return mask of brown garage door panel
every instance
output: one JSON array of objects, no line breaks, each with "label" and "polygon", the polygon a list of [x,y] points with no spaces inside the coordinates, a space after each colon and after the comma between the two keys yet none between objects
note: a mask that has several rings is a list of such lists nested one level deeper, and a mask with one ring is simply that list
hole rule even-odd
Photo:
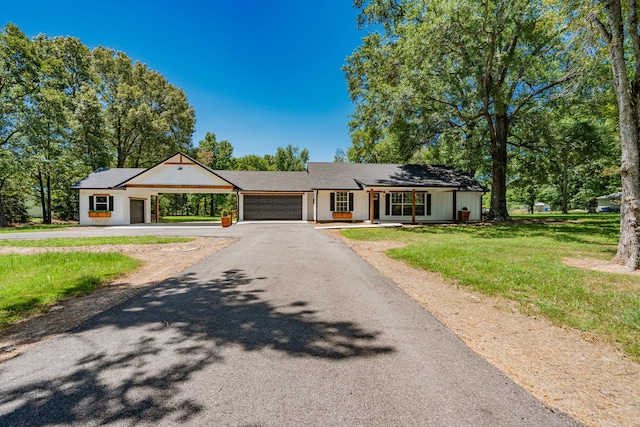
[{"label": "brown garage door panel", "polygon": [[140,200],[130,199],[130,224],[144,223],[144,200]]},{"label": "brown garage door panel", "polygon": [[245,220],[302,220],[302,196],[296,195],[277,196],[265,195],[245,195],[243,206]]}]

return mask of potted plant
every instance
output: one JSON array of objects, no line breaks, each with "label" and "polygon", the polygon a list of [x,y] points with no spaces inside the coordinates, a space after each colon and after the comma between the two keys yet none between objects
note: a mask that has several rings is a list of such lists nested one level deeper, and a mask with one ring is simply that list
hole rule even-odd
[{"label": "potted plant", "polygon": [[223,209],[221,215],[222,215],[221,220],[223,228],[224,227],[228,227],[232,225],[232,217],[227,209]]},{"label": "potted plant", "polygon": [[463,207],[461,211],[458,212],[459,220],[463,222],[468,221],[470,217],[470,212],[467,208],[466,206],[464,207]]}]

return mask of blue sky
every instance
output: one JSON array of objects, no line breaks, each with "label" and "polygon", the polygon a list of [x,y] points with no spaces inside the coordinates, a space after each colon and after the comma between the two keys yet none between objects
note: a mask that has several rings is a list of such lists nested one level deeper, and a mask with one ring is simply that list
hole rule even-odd
[{"label": "blue sky", "polygon": [[17,25],[30,37],[43,33],[49,36],[75,36],[92,49],[100,45],[126,52],[130,57],[161,73],[174,85],[184,90],[195,109],[197,120],[193,140],[195,146],[209,132],[214,132],[219,140],[228,139],[234,147],[234,156],[274,154],[278,146],[292,145],[309,149],[311,161],[332,161],[336,149],[347,149],[350,144],[347,123],[353,107],[346,90],[346,82],[340,70],[347,56],[357,48],[363,35],[356,27],[357,10],[353,8],[351,0],[309,0],[183,1],[18,1],[0,0],[1,25],[11,22]]}]

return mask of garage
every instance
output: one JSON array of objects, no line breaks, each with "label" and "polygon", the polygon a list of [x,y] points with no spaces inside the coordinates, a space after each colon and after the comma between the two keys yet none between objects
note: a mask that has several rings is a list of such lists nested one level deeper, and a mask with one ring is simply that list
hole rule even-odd
[{"label": "garage", "polygon": [[244,220],[302,220],[302,195],[244,195],[243,202]]},{"label": "garage", "polygon": [[130,224],[135,224],[144,223],[144,200],[136,199],[130,199]]}]

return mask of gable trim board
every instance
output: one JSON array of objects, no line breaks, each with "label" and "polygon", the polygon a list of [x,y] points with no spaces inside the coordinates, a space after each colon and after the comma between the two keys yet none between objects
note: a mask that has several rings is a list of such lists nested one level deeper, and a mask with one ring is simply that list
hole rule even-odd
[{"label": "gable trim board", "polygon": [[[147,169],[99,169],[72,187],[80,192],[80,225],[119,225],[131,223],[131,199],[144,200],[144,223],[151,222],[151,197],[164,193],[238,193],[238,220],[287,219],[322,222],[343,221],[345,217],[352,221],[371,221],[375,210],[380,222],[427,223],[457,222],[457,212],[465,206],[470,212],[470,220],[481,220],[482,195],[488,190],[471,177],[440,166],[369,164],[309,163],[307,171],[293,172],[240,171],[214,171],[182,153],[178,153]],[[90,198],[98,194],[110,197],[111,217],[89,217]],[[140,214],[136,213],[135,220],[140,221]],[[135,209],[139,209],[140,203],[135,203]],[[341,198],[337,203],[336,194]]]}]

